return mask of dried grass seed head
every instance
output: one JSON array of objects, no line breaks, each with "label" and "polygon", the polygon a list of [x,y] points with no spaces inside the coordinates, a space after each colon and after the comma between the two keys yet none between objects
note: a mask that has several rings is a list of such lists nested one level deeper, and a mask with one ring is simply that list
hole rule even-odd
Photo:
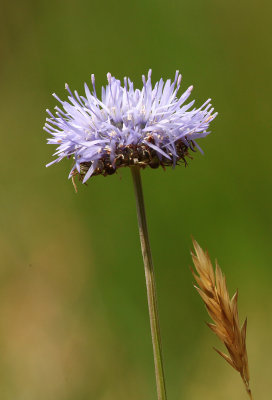
[{"label": "dried grass seed head", "polygon": [[203,250],[195,240],[193,240],[195,255],[192,251],[192,257],[196,271],[191,269],[198,286],[195,286],[203,301],[210,316],[214,323],[208,323],[209,328],[214,332],[223,343],[227,349],[228,355],[223,353],[219,350],[215,349],[231,366],[239,372],[245,384],[248,391],[251,395],[249,387],[249,373],[247,352],[246,345],[246,335],[247,319],[241,328],[239,323],[238,308],[237,302],[238,298],[238,290],[231,299],[226,284],[226,279],[216,260],[216,264],[215,273],[208,253]]}]

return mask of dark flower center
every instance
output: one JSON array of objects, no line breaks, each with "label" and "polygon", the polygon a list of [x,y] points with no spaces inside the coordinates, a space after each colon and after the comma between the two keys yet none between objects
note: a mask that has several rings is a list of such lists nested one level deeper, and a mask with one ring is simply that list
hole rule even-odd
[{"label": "dark flower center", "polygon": [[[147,145],[145,143],[140,145],[135,145],[119,146],[116,150],[116,155],[113,163],[111,160],[110,151],[106,154],[104,154],[98,162],[92,176],[99,175],[103,175],[105,176],[114,174],[118,168],[136,165],[142,168],[150,167],[154,169],[160,167],[173,166],[172,154],[169,152],[170,159],[164,156],[158,157],[158,153]],[[194,152],[194,145],[192,141],[189,148],[182,140],[178,140],[175,144],[175,147],[177,156],[176,164],[183,163],[187,165],[186,157],[193,158],[189,153],[190,148]],[[73,171],[73,177],[78,176],[79,180],[82,181],[92,164],[92,162],[82,162],[80,165],[80,173],[76,170]]]}]

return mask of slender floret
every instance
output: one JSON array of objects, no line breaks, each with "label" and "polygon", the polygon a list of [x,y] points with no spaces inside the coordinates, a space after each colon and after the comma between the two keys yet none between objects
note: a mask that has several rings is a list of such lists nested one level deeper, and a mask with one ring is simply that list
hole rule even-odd
[{"label": "slender floret", "polygon": [[91,75],[92,87],[92,93],[85,83],[85,96],[80,96],[75,90],[74,94],[66,83],[65,87],[69,93],[67,101],[62,101],[56,94],[52,95],[60,102],[62,107],[55,107],[55,115],[47,109],[49,116],[44,128],[53,137],[47,140],[49,144],[58,145],[56,153],[57,158],[47,166],[60,161],[64,158],[74,158],[74,164],[70,173],[69,178],[78,175],[84,184],[92,175],[107,175],[112,174],[120,167],[136,165],[143,168],[147,166],[154,168],[161,166],[174,166],[180,161],[186,162],[185,157],[189,157],[189,151],[198,146],[194,140],[204,137],[209,133],[208,129],[210,122],[217,116],[208,99],[200,108],[192,108],[194,101],[184,105],[194,87],[190,86],[179,98],[177,94],[181,83],[181,76],[177,70],[173,83],[169,78],[164,84],[163,78],[152,87],[151,78],[151,69],[146,79],[143,75],[143,89],[134,89],[133,82],[124,77],[124,85],[109,73],[107,75],[108,84],[102,88],[102,96],[101,101],[97,96],[95,86],[95,76]]}]

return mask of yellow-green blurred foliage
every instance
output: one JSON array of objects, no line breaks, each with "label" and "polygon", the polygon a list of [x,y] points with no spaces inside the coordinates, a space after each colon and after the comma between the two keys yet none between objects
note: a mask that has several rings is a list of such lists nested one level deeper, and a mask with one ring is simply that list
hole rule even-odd
[{"label": "yellow-green blurred foliage", "polygon": [[64,98],[64,82],[83,93],[83,81],[90,81],[90,73],[96,73],[97,87],[105,83],[105,76],[108,71],[121,78],[128,75],[140,85],[142,74],[153,68],[153,81],[174,75],[176,68],[183,73],[183,89],[194,83],[193,95],[199,105],[211,96],[219,115],[212,124],[212,135],[200,141],[206,155],[197,154],[188,168],[143,171],[143,179],[156,274],[169,399],[200,400],[247,399],[239,377],[211,348],[220,345],[204,323],[208,318],[199,298],[193,289],[189,266],[192,234],[217,259],[227,276],[230,291],[239,288],[241,317],[248,316],[248,349],[253,391],[257,399],[269,399],[271,391],[272,278],[271,247],[272,236],[271,227],[271,69],[271,1],[164,0],[99,2],[90,0],[29,0],[8,2],[3,0],[0,7],[1,56],[0,69],[1,106],[0,111],[1,136],[0,299],[0,374],[1,400],[146,400],[155,399],[155,386],[144,277],[139,244],[132,184],[128,169],[108,178],[96,177],[89,181],[88,187],[80,185],[77,196],[67,178],[72,162],[66,161],[46,169],[54,148],[45,144],[47,135],[42,129],[46,117],[45,108],[54,108],[56,101],[51,96],[52,91]]}]

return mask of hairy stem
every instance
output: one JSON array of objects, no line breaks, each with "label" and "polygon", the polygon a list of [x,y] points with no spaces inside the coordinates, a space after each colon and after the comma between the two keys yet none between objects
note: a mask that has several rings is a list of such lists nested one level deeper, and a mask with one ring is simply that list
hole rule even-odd
[{"label": "hairy stem", "polygon": [[153,349],[153,350],[158,400],[167,400],[166,393],[165,382],[163,366],[161,341],[159,323],[157,304],[155,281],[154,271],[149,240],[145,210],[142,186],[140,172],[140,168],[134,165],[131,169],[133,180],[136,200],[139,231],[142,252],[144,265],[146,282],[149,314]]}]

